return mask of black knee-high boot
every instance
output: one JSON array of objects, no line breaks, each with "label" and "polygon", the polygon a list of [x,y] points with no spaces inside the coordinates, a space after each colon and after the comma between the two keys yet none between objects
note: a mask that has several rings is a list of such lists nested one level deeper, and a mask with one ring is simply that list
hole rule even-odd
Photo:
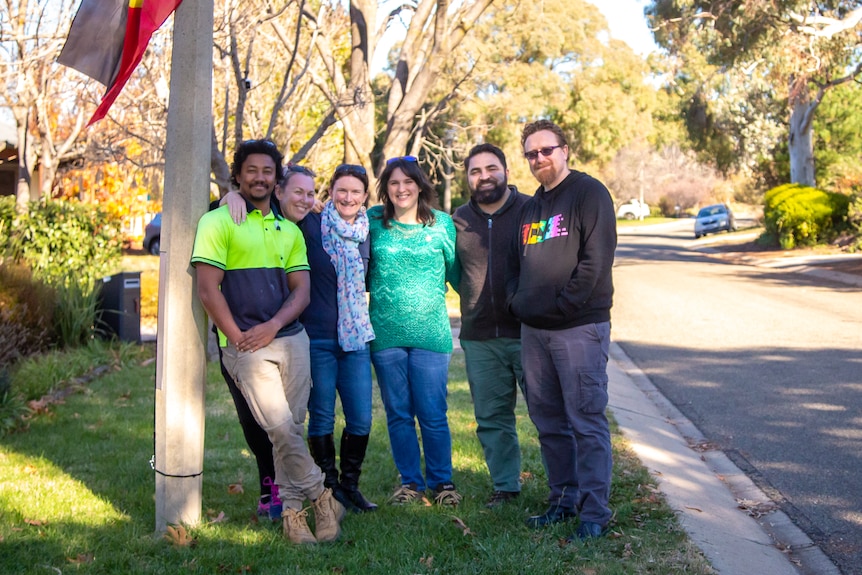
[{"label": "black knee-high boot", "polygon": [[340,452],[341,474],[341,487],[346,497],[359,512],[373,511],[377,509],[377,505],[367,500],[358,489],[358,482],[369,439],[368,435],[362,436],[352,435],[344,431],[341,438]]},{"label": "black knee-high boot", "polygon": [[333,433],[324,436],[308,437],[309,450],[315,462],[321,469],[325,475],[324,486],[330,489],[337,500],[348,509],[354,507],[340,486],[338,470],[336,466],[335,456],[336,456]]}]

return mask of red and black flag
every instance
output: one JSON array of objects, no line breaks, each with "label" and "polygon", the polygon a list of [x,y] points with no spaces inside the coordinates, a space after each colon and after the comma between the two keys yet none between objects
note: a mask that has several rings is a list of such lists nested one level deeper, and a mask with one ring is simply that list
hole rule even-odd
[{"label": "red and black flag", "polygon": [[152,35],[179,5],[182,0],[83,0],[73,21],[65,44],[58,58],[59,63],[77,70],[105,85],[107,90],[100,104],[89,121],[89,125],[103,118],[140,62]]}]

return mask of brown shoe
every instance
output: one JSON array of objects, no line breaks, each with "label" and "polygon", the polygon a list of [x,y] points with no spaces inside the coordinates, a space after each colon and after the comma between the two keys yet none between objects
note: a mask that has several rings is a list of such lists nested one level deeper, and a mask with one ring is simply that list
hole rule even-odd
[{"label": "brown shoe", "polygon": [[331,489],[327,488],[323,492],[312,504],[315,516],[315,523],[316,537],[318,542],[326,542],[335,541],[339,536],[341,531],[340,527],[340,523],[346,512],[345,508],[333,495]]},{"label": "brown shoe", "polygon": [[298,511],[288,508],[284,508],[282,516],[283,518],[283,531],[285,537],[295,544],[314,544],[318,542],[309,528],[307,522],[307,512],[303,510]]}]

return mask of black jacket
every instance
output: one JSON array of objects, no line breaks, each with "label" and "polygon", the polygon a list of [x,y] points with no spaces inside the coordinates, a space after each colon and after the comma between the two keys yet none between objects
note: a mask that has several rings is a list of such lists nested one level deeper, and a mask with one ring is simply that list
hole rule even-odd
[{"label": "black jacket", "polygon": [[583,172],[573,171],[555,188],[546,192],[541,187],[522,209],[519,223],[520,233],[513,245],[507,277],[507,294],[510,310],[522,323],[541,329],[565,329],[581,325],[609,321],[613,294],[612,269],[617,239],[615,214],[612,200],[606,186]]},{"label": "black jacket", "polygon": [[452,216],[457,231],[456,242],[457,262],[460,267],[460,280],[457,288],[460,295],[462,324],[460,338],[481,341],[499,337],[520,338],[520,324],[507,309],[505,283],[507,258],[518,231],[518,220],[521,207],[529,200],[529,196],[522,194],[513,186],[509,186],[511,193],[505,204],[495,214],[485,214],[473,199],[458,208]]}]

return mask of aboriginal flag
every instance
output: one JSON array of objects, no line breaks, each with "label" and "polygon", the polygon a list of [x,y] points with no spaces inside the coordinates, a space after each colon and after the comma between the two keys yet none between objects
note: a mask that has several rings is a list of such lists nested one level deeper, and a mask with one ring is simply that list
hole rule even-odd
[{"label": "aboriginal flag", "polygon": [[77,70],[105,85],[107,90],[101,102],[87,125],[92,124],[104,117],[141,60],[152,35],[179,5],[182,0],[83,0],[73,21],[65,44],[58,58],[59,63]]}]

